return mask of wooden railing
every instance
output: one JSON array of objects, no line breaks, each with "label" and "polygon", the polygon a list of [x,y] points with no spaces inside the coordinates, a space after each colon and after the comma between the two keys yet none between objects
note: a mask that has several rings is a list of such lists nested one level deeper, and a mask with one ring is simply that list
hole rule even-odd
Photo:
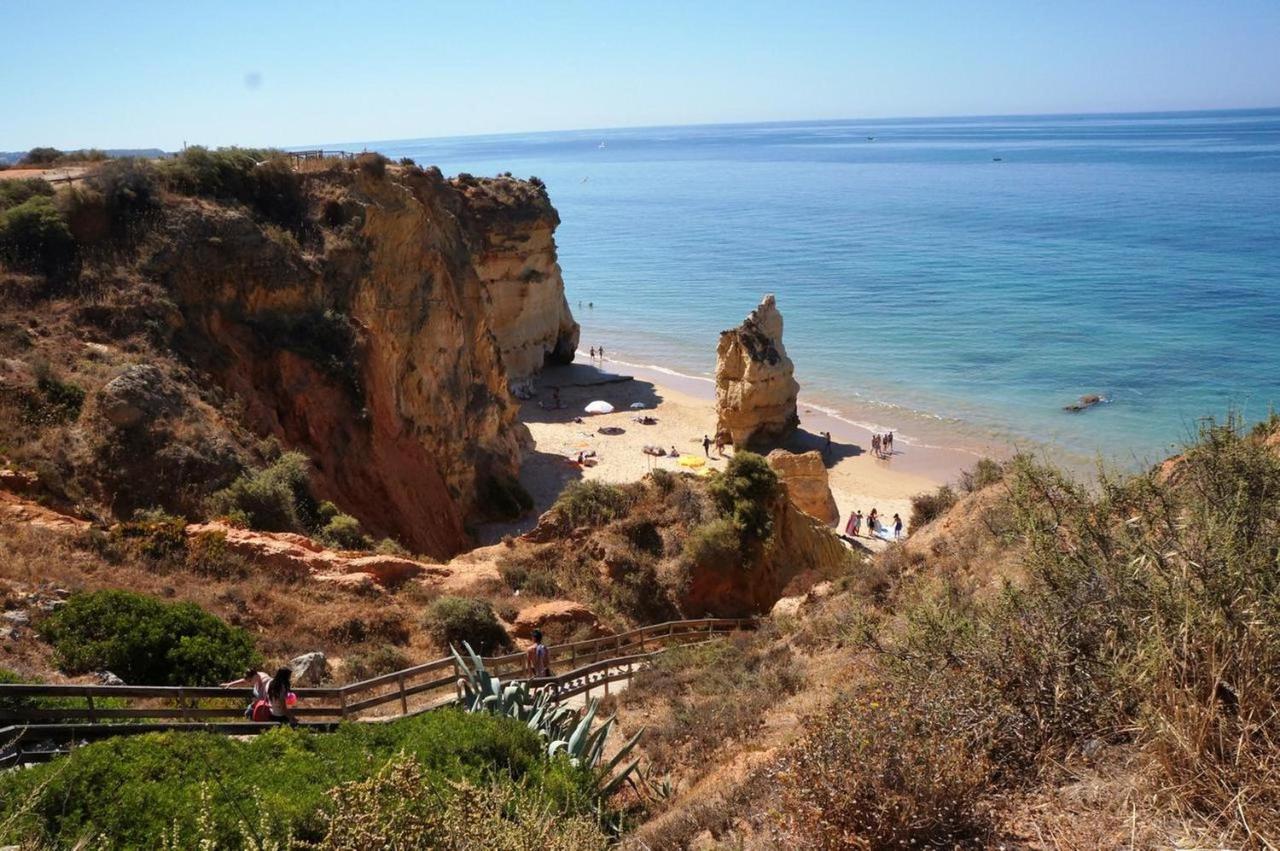
[{"label": "wooden railing", "polygon": [[[134,731],[143,728],[192,726],[207,729],[236,728],[236,733],[268,728],[273,725],[245,723],[242,713],[253,695],[248,688],[23,684],[0,684],[0,747],[12,736],[39,736],[42,730],[95,728],[94,737]],[[646,661],[668,647],[695,643],[756,625],[754,619],[699,619],[656,624],[610,636],[554,646],[552,668],[569,667],[564,673],[529,682],[553,688],[561,700],[602,687],[607,695],[609,684],[628,677]],[[460,673],[452,656],[338,687],[298,688],[296,714],[302,723],[326,729],[342,719],[389,720],[450,704],[457,698]],[[525,654],[518,652],[484,659],[487,670],[503,679],[525,680]]]}]

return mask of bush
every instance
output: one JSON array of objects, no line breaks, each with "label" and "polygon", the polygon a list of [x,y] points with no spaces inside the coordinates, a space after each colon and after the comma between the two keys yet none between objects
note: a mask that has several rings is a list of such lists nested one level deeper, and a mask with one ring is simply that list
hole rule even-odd
[{"label": "bush", "polygon": [[53,185],[41,178],[29,178],[16,180],[0,180],[0,211],[19,205],[35,197],[45,197],[52,198],[55,194]]},{"label": "bush", "polygon": [[0,214],[0,257],[20,269],[45,275],[59,280],[73,275],[78,266],[76,243],[65,219],[48,196],[36,195]]},{"label": "bush", "polygon": [[511,642],[498,620],[490,604],[486,601],[452,596],[441,596],[430,605],[424,626],[439,645],[445,648],[453,646],[461,650],[463,642],[467,642],[477,653],[488,656],[498,649],[509,647]]},{"label": "bush", "polygon": [[350,515],[339,513],[329,519],[321,529],[318,535],[321,541],[335,548],[351,550],[368,550],[371,545],[369,538],[365,535],[358,520]]},{"label": "bush", "polygon": [[570,484],[556,501],[552,508],[572,526],[598,526],[623,516],[632,505],[631,493],[621,487],[597,481],[578,481]]},{"label": "bush", "polygon": [[735,454],[726,466],[725,472],[716,475],[710,480],[709,491],[721,514],[731,519],[736,529],[744,551],[753,545],[765,543],[772,534],[772,509],[781,492],[777,475],[765,458],[757,454],[743,451]]},{"label": "bush", "polygon": [[301,532],[316,521],[317,508],[309,490],[310,461],[303,453],[289,452],[282,455],[268,467],[243,474],[225,489],[214,494],[210,501],[214,514],[242,516],[250,528],[266,531]]},{"label": "bush", "polygon": [[51,147],[37,147],[29,150],[27,154],[19,161],[19,166],[46,166],[51,165],[58,161],[65,153],[61,150]]},{"label": "bush", "polygon": [[890,689],[865,688],[839,700],[837,709],[784,755],[774,772],[788,828],[810,848],[843,849],[855,837],[860,848],[980,846],[991,829],[984,804],[991,774],[985,760],[968,746],[960,718],[943,695],[926,696]]},{"label": "bush", "polygon": [[117,524],[109,532],[109,540],[130,556],[153,561],[170,560],[181,560],[186,556],[185,519],[167,515],[162,512],[137,512],[133,520]]},{"label": "bush", "polygon": [[25,771],[0,774],[0,841],[43,847],[72,847],[85,836],[103,836],[108,847],[159,848],[161,836],[178,834],[172,847],[249,848],[244,832],[256,833],[265,820],[274,838],[292,837],[313,847],[335,847],[325,839],[335,825],[349,825],[359,811],[376,820],[386,811],[348,787],[331,796],[330,787],[369,779],[391,760],[413,760],[426,773],[414,783],[438,805],[458,793],[455,784],[508,784],[544,799],[551,815],[570,818],[592,812],[590,773],[571,767],[566,759],[547,760],[543,742],[522,723],[507,718],[443,710],[385,724],[343,724],[334,733],[318,734],[281,728],[245,741],[210,733],[176,732],[117,738],[80,747],[64,759]]},{"label": "bush", "polygon": [[960,476],[959,487],[965,493],[971,493],[1001,481],[1004,475],[1004,467],[998,462],[989,458],[981,458],[971,470],[963,471]]},{"label": "bush", "polygon": [[264,149],[223,148],[212,150],[193,145],[173,159],[164,161],[160,167],[160,173],[174,191],[189,195],[240,201],[268,220],[295,231],[305,223],[306,203],[300,179],[287,156],[276,150]]},{"label": "bush", "polygon": [[40,625],[43,637],[53,645],[59,666],[71,675],[107,669],[133,684],[160,685],[213,685],[240,675],[250,665],[259,661],[248,632],[231,626],[191,603],[170,603],[126,591],[108,590],[74,595]]},{"label": "bush", "polygon": [[531,570],[524,565],[513,562],[501,562],[499,566],[499,573],[503,582],[514,591],[519,591],[523,593],[553,599],[561,596],[563,592],[553,575],[548,571],[537,569]]},{"label": "bush", "polygon": [[357,155],[354,161],[355,167],[368,176],[379,179],[385,176],[389,159],[381,154],[374,152],[366,152]]},{"label": "bush", "polygon": [[684,543],[683,556],[688,563],[707,570],[718,571],[728,571],[743,564],[743,557],[739,535],[737,528],[729,518],[720,518],[697,527],[690,532]]},{"label": "bush", "polygon": [[344,659],[343,674],[347,682],[359,681],[406,669],[412,665],[412,660],[401,651],[393,647],[382,646],[365,653],[351,653]]},{"label": "bush", "polygon": [[935,492],[916,495],[911,499],[912,511],[909,522],[910,529],[914,532],[922,528],[949,510],[957,502],[957,497],[954,491],[948,486],[942,484]]}]

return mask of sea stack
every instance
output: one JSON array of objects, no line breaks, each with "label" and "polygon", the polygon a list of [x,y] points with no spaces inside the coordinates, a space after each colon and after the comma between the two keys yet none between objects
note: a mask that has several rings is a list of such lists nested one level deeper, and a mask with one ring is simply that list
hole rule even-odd
[{"label": "sea stack", "polygon": [[793,432],[799,424],[797,404],[798,385],[794,378],[794,369],[782,343],[783,319],[777,308],[774,296],[769,293],[738,327],[721,332],[717,350],[716,383],[717,431],[737,448],[766,449],[778,444]]}]

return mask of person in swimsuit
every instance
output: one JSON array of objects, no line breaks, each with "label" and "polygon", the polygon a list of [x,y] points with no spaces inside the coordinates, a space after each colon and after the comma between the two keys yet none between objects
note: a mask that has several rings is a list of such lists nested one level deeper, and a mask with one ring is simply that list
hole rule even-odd
[{"label": "person in swimsuit", "polygon": [[903,527],[903,522],[898,513],[894,513],[893,518],[894,522],[893,527],[895,540],[900,539]]},{"label": "person in swimsuit", "polygon": [[873,508],[868,516],[868,537],[875,537],[879,525],[878,516],[878,509]]}]

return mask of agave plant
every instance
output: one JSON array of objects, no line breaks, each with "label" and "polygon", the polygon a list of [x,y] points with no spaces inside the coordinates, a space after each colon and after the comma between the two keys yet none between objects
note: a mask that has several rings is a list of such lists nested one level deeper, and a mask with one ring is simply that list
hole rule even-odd
[{"label": "agave plant", "polygon": [[467,712],[481,712],[509,717],[524,723],[548,742],[547,752],[550,757],[563,752],[573,765],[591,768],[600,779],[599,795],[602,799],[616,791],[638,767],[639,759],[633,760],[619,771],[619,767],[637,745],[643,729],[626,742],[612,758],[601,765],[607,739],[617,716],[608,717],[596,730],[591,729],[598,711],[598,699],[592,699],[580,719],[575,709],[555,703],[550,688],[532,693],[526,681],[518,681],[505,685],[485,669],[483,659],[464,641],[464,647],[470,659],[470,664],[451,646],[451,652],[462,674],[460,703]]}]

